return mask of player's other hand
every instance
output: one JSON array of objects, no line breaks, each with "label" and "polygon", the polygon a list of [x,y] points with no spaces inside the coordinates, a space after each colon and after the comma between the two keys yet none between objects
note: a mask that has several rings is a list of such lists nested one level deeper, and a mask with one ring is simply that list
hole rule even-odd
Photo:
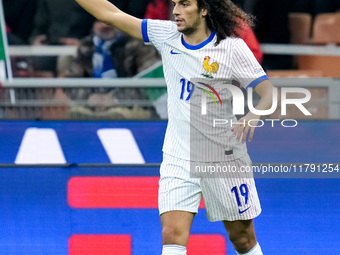
[{"label": "player's other hand", "polygon": [[[252,141],[255,129],[255,128],[258,124],[260,117],[250,112],[242,118],[238,120],[237,124],[230,130],[232,131],[234,136],[236,136],[237,141],[243,142],[244,144],[248,135],[248,141]],[[249,137],[248,134],[248,132],[249,133]]]}]

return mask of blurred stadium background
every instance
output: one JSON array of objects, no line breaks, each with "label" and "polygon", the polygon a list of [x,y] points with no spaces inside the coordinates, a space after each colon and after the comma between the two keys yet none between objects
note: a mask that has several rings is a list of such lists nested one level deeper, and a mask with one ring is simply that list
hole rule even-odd
[{"label": "blurred stadium background", "polygon": [[[166,92],[161,63],[157,61],[133,77],[109,79],[86,78],[24,77],[30,70],[30,62],[34,57],[61,56],[77,56],[77,46],[54,45],[38,46],[22,45],[8,46],[3,17],[1,13],[2,35],[0,58],[1,83],[0,92],[0,222],[1,226],[0,243],[0,253],[17,255],[40,254],[99,255],[114,254],[126,255],[161,254],[161,230],[157,207],[157,193],[159,174],[159,165],[162,159],[161,149],[167,123],[165,93]],[[284,44],[272,43],[260,43],[264,56],[290,56],[293,64],[289,69],[266,69],[275,87],[302,87],[311,91],[312,98],[305,106],[313,115],[305,117],[296,107],[289,107],[286,119],[296,119],[299,125],[294,128],[285,128],[278,124],[272,127],[268,124],[256,130],[255,138],[248,146],[249,153],[255,165],[281,164],[288,165],[314,164],[318,166],[333,164],[340,166],[340,52],[339,13],[322,14],[313,18],[309,13],[289,13],[287,25],[291,36],[290,42]],[[309,172],[304,175],[258,176],[257,185],[264,212],[255,221],[258,239],[265,254],[340,254],[339,222],[340,202],[340,171],[334,171],[328,175]],[[208,223],[203,203],[194,222],[188,248],[188,254],[205,255],[235,254],[221,223]],[[270,118],[282,119],[279,108]]]}]

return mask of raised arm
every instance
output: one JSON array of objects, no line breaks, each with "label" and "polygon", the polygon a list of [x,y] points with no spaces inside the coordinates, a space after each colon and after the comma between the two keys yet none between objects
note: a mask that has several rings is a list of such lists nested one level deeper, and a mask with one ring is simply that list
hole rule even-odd
[{"label": "raised arm", "polygon": [[141,40],[143,39],[142,34],[141,28],[141,24],[142,20],[127,14],[118,9],[117,7],[106,0],[76,0],[83,8],[97,19],[109,25],[111,25],[131,36]]}]

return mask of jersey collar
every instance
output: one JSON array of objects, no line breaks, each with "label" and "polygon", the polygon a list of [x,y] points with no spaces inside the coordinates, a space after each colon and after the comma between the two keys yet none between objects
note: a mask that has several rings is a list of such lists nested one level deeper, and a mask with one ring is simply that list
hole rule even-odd
[{"label": "jersey collar", "polygon": [[185,42],[184,37],[183,39],[183,35],[182,33],[181,39],[183,46],[188,49],[193,50],[197,50],[202,48],[206,45],[212,41],[215,35],[215,32],[213,31],[211,31],[211,33],[208,39],[207,39],[201,43],[197,45],[191,45]]}]

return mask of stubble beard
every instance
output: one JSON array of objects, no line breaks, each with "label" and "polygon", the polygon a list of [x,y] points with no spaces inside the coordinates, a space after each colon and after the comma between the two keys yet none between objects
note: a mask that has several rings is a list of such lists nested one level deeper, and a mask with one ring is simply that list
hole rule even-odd
[{"label": "stubble beard", "polygon": [[193,34],[197,31],[197,28],[191,27],[186,27],[186,28],[179,30],[177,30],[187,36],[189,36]]},{"label": "stubble beard", "polygon": [[186,36],[189,36],[197,32],[198,31],[199,21],[197,21],[191,26],[187,26],[182,29],[178,29],[178,31],[182,33]]}]

